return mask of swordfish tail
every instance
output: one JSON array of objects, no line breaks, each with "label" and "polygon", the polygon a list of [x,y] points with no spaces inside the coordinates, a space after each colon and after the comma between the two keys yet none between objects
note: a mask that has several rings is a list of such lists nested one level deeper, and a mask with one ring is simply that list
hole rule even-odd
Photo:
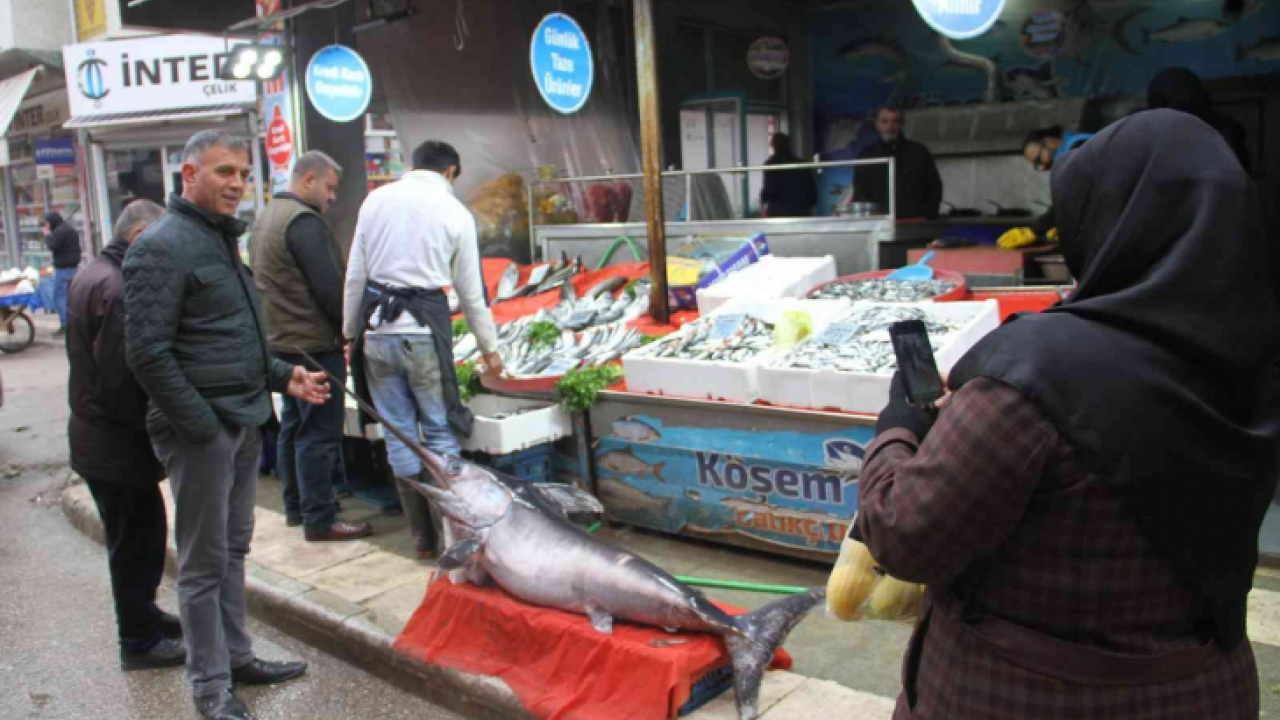
[{"label": "swordfish tail", "polygon": [[816,588],[777,601],[747,614],[732,618],[733,624],[742,634],[726,634],[724,638],[734,670],[734,688],[740,720],[752,720],[757,717],[760,687],[766,670],[778,648],[797,624],[825,598],[826,588]]}]

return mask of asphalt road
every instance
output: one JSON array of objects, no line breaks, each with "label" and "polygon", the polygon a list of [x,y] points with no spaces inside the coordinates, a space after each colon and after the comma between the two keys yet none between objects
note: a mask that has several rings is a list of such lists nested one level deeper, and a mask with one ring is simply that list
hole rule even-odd
[{"label": "asphalt road", "polygon": [[[5,404],[0,409],[0,717],[70,720],[196,720],[183,669],[128,673],[120,672],[104,548],[73,529],[57,502],[70,474],[65,467],[65,356],[61,346],[41,343],[19,355],[0,357],[0,368],[5,386]],[[308,718],[450,720],[461,718],[254,620],[251,624],[257,654],[267,660],[301,659],[311,663],[308,675],[283,686],[241,689],[240,695],[261,720]],[[167,580],[161,591],[160,606],[175,612],[172,582]]]}]

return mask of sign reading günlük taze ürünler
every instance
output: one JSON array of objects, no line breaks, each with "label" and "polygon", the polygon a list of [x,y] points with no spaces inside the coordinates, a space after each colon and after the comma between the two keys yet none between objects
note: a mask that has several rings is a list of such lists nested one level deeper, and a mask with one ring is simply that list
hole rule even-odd
[{"label": "sign reading g\u00fcnl\u00fck taze \u00fcr\u00fcnler", "polygon": [[585,34],[575,20],[562,13],[552,13],[543,18],[535,30],[530,44],[530,65],[534,81],[543,100],[553,109],[562,114],[572,114],[580,110],[588,101],[592,87],[594,70],[591,49]]}]

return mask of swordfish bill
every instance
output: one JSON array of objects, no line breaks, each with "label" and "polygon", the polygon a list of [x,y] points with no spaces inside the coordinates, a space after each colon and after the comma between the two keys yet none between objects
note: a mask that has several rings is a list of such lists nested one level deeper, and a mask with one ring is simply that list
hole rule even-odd
[{"label": "swordfish bill", "polygon": [[[294,350],[310,364],[325,374],[333,384],[340,388],[347,395],[357,402],[358,406],[366,413],[377,421],[382,428],[389,432],[414,452],[424,464],[441,461],[431,454],[394,426],[384,421],[376,409],[364,401],[341,381],[302,349],[295,346]],[[449,487],[446,480],[445,488]]]},{"label": "swordfish bill", "polygon": [[794,627],[825,597],[825,588],[816,588],[787,597],[745,615],[730,616],[695,590],[639,556],[600,540],[567,520],[568,511],[601,511],[598,501],[574,487],[548,483],[545,487],[506,477],[456,457],[442,458],[384,422],[375,410],[356,398],[361,407],[419,456],[439,487],[420,481],[411,486],[433,503],[448,519],[466,528],[465,538],[446,550],[437,566],[443,570],[466,569],[466,577],[488,576],[508,593],[526,603],[587,615],[597,632],[611,634],[615,618],[676,632],[680,630],[713,634],[723,639],[733,667],[733,682],[739,720],[757,718],[762,678],[776,651]]}]

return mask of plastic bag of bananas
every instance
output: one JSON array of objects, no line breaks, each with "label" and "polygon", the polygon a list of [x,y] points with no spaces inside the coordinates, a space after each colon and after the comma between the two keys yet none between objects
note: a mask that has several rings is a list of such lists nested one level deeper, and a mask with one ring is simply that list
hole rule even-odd
[{"label": "plastic bag of bananas", "polygon": [[864,616],[893,622],[914,623],[921,611],[925,590],[925,585],[901,581],[886,574],[879,568],[866,545],[847,536],[842,544],[841,551],[828,579],[826,600],[828,613],[845,622],[861,620]]}]

